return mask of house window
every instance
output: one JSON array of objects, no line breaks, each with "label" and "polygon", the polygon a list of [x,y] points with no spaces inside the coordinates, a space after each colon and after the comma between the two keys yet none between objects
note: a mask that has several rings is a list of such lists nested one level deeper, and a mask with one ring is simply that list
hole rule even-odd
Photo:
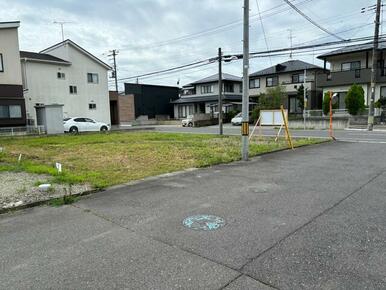
[{"label": "house window", "polygon": [[232,83],[224,83],[223,86],[223,92],[233,93],[234,91],[234,84]]},{"label": "house window", "polygon": [[89,106],[89,110],[96,110],[96,104],[92,103],[90,103]]},{"label": "house window", "polygon": [[252,89],[256,88],[260,88],[260,79],[251,79],[249,84],[249,88]]},{"label": "house window", "polygon": [[97,73],[87,73],[87,77],[88,83],[92,83],[97,84],[99,82],[99,78]]},{"label": "house window", "polygon": [[77,94],[77,86],[70,86],[69,88],[70,94]]},{"label": "house window", "polygon": [[57,75],[58,80],[59,79],[63,79],[64,81],[65,77],[65,73],[61,72],[58,72]]},{"label": "house window", "polygon": [[289,113],[300,113],[302,112],[302,108],[300,106],[300,102],[298,97],[296,96],[293,96],[289,97]]},{"label": "house window", "polygon": [[356,69],[355,72],[355,78],[360,78],[361,76],[361,70],[360,69]]},{"label": "house window", "polygon": [[22,118],[22,114],[21,107],[20,105],[1,105],[0,108],[0,119],[13,119]]},{"label": "house window", "polygon": [[201,88],[201,92],[202,94],[213,93],[213,85],[203,85]]},{"label": "house window", "polygon": [[293,75],[292,76],[292,83],[304,83],[304,74],[295,74]]},{"label": "house window", "polygon": [[350,62],[342,63],[341,66],[341,70],[344,71],[356,70],[361,68],[361,63],[360,61],[356,61],[354,62]]},{"label": "house window", "polygon": [[381,86],[380,91],[380,98],[386,98],[386,86]]},{"label": "house window", "polygon": [[266,86],[269,87],[277,86],[278,84],[278,77],[267,77],[266,80]]},{"label": "house window", "polygon": [[4,72],[3,57],[3,56],[0,52],[0,72]]}]

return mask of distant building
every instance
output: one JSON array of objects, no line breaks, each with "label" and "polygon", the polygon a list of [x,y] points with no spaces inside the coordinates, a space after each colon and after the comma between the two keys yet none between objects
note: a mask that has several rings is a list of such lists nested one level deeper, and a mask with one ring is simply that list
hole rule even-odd
[{"label": "distant building", "polygon": [[[372,57],[373,42],[364,44],[347,46],[347,47],[332,51],[319,56],[317,57],[324,61],[324,67],[326,68],[328,62],[330,65],[330,71],[327,71],[318,75],[318,85],[322,88],[324,93],[331,91],[338,94],[338,99],[339,109],[345,109],[345,97],[352,84],[358,84],[364,89],[365,95],[365,103],[369,105],[369,99],[371,95],[371,79]],[[386,66],[385,62],[386,54],[386,44],[382,41],[379,42],[379,56],[376,80],[375,99],[377,100],[381,97],[386,98]]]},{"label": "distant building", "polygon": [[111,67],[72,41],[66,40],[37,53],[33,52],[21,51],[20,56],[22,71],[23,83],[27,108],[27,117],[30,124],[37,124],[36,106],[40,106],[54,104],[63,104],[63,117],[88,117],[106,123],[110,123],[110,109],[108,85],[108,72]]},{"label": "distant building", "polygon": [[306,69],[306,85],[308,100],[308,109],[322,109],[322,91],[318,85],[316,75],[324,71],[321,67],[298,60],[290,60],[262,70],[254,73],[250,75],[250,82],[249,86],[250,90],[250,96],[257,96],[267,93],[267,89],[275,87],[279,85],[283,86],[285,90],[285,96],[282,101],[285,108],[288,109],[289,113],[301,113],[302,111],[299,105],[299,101],[297,97],[299,87],[304,84],[304,72]]},{"label": "distant building", "polygon": [[134,95],[129,95],[121,94],[115,91],[109,91],[110,101],[110,107],[111,125],[119,125],[131,122],[136,119],[135,118]]},{"label": "distant building", "polygon": [[140,116],[146,116],[150,119],[157,118],[173,118],[174,116],[172,101],[178,99],[179,93],[179,87],[162,86],[156,85],[141,84],[125,83],[125,95],[133,95],[134,97],[135,118],[138,118]]},{"label": "distant building", "polygon": [[[218,84],[219,78],[219,74],[216,74],[189,84],[182,87],[180,98],[172,102],[174,106],[174,114],[175,118],[185,118],[186,116],[198,113],[214,113],[218,112],[218,102],[219,88]],[[242,78],[230,74],[222,73],[223,87],[223,106],[222,110],[226,112],[233,109],[241,109],[242,93]]]},{"label": "distant building", "polygon": [[18,33],[18,27],[20,26],[20,22],[0,22],[0,127],[5,126],[22,126],[26,125],[26,118],[25,101],[23,95],[22,76],[20,64]]}]

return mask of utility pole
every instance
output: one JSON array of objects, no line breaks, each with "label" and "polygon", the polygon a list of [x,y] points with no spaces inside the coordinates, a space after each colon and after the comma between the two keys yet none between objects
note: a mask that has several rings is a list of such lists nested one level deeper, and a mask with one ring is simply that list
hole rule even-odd
[{"label": "utility pole", "polygon": [[304,83],[303,88],[304,92],[303,101],[303,116],[304,126],[304,130],[306,130],[306,118],[307,102],[307,87],[306,89],[307,82],[306,84],[307,78],[307,71],[305,68],[304,73]]},{"label": "utility pole", "polygon": [[114,49],[115,50],[112,50],[110,55],[107,56],[112,56],[113,58],[113,68],[114,68],[112,77],[115,79],[115,86],[117,94],[118,92],[118,81],[117,72],[116,57],[118,53],[118,51]]},{"label": "utility pole", "polygon": [[378,51],[379,41],[379,34],[380,20],[381,4],[382,0],[377,0],[376,14],[375,23],[374,42],[373,45],[373,57],[372,61],[371,78],[371,97],[369,106],[368,123],[368,131],[372,131],[373,130],[374,122],[374,112],[375,94],[375,90],[377,74]]},{"label": "utility pole", "polygon": [[244,4],[243,37],[243,85],[242,108],[242,153],[242,160],[247,162],[249,155],[249,0],[244,0]]},{"label": "utility pole", "polygon": [[222,79],[222,51],[220,47],[218,50],[219,74],[219,78],[218,83],[219,88],[218,103],[218,107],[219,113],[218,117],[219,121],[219,134],[222,135],[223,135],[223,116],[222,109],[223,105],[222,98],[222,88],[223,84]]}]

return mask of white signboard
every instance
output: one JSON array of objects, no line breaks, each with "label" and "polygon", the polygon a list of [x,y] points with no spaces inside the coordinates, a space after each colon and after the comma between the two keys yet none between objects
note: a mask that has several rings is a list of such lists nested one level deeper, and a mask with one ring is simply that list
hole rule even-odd
[{"label": "white signboard", "polygon": [[[261,125],[266,126],[279,126],[284,125],[284,121],[283,119],[281,110],[262,110],[260,111],[261,121]],[[288,116],[288,112],[286,109],[285,112],[286,117]]]}]

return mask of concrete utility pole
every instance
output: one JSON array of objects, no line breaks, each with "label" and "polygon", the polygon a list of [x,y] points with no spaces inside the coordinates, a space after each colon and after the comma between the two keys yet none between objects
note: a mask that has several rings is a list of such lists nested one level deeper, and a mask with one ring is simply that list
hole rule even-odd
[{"label": "concrete utility pole", "polygon": [[303,88],[304,92],[303,101],[303,116],[304,126],[304,130],[306,130],[306,118],[307,102],[307,87],[306,89],[307,82],[306,84],[307,78],[307,71],[305,68],[304,73],[304,83]]},{"label": "concrete utility pole", "polygon": [[374,112],[375,94],[375,90],[377,74],[378,53],[379,39],[380,16],[381,8],[381,0],[377,0],[376,14],[375,25],[374,39],[373,48],[373,57],[372,61],[371,78],[371,97],[369,106],[368,123],[368,130],[371,131],[373,130],[374,122]]},{"label": "concrete utility pole", "polygon": [[220,47],[218,50],[219,74],[219,78],[218,82],[219,90],[218,100],[218,104],[219,116],[218,114],[219,122],[219,134],[222,135],[223,135],[223,114],[222,109],[223,105],[222,98],[222,88],[223,84],[222,79],[222,51]]},{"label": "concrete utility pole", "polygon": [[118,81],[117,72],[116,57],[118,53],[118,51],[114,49],[114,50],[111,51],[112,54],[108,55],[113,57],[113,69],[114,67],[113,76],[112,76],[115,80],[115,86],[117,94],[118,92]]},{"label": "concrete utility pole", "polygon": [[244,0],[244,12],[243,35],[243,85],[242,108],[242,154],[242,160],[247,162],[249,155],[249,0]]}]

